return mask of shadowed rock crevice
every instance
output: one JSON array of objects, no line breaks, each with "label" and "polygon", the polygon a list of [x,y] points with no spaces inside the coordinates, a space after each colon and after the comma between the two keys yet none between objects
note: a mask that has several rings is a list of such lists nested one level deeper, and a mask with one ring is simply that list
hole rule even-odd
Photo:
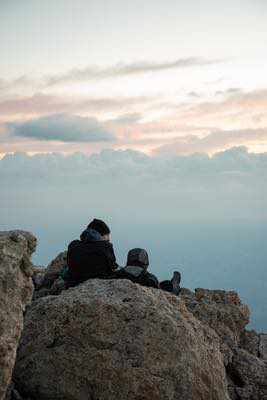
[{"label": "shadowed rock crevice", "polygon": [[246,385],[245,384],[242,378],[238,372],[239,371],[236,371],[233,365],[229,364],[226,367],[226,372],[229,378],[234,385],[234,386],[242,388]]}]

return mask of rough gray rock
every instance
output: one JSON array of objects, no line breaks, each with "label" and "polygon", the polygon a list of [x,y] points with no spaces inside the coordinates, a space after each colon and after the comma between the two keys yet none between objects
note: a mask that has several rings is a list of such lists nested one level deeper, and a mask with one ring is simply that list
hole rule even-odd
[{"label": "rough gray rock", "polygon": [[229,381],[229,390],[232,400],[267,400],[267,363],[257,357],[242,349],[238,348],[234,353],[233,357],[227,368],[227,373]]},{"label": "rough gray rock", "polygon": [[233,291],[213,290],[199,288],[195,289],[195,293],[192,292],[181,293],[181,296],[185,301],[189,310],[200,320],[214,329],[221,338],[229,337],[234,343],[239,344],[241,335],[249,321],[250,312],[248,306],[241,303],[240,299],[237,293]]},{"label": "rough gray rock", "polygon": [[46,270],[45,267],[34,266],[33,269],[33,275],[32,277],[34,285],[35,290],[38,290],[42,285]]},{"label": "rough gray rock", "polygon": [[245,350],[257,357],[259,356],[259,354],[260,348],[259,350],[260,344],[260,336],[257,332],[253,330],[249,331],[247,330],[243,330],[245,331],[241,334],[240,341],[240,347]]},{"label": "rough gray rock", "polygon": [[45,268],[40,270],[40,268],[35,270],[34,276],[34,280],[35,288],[33,298],[35,300],[39,298],[51,295],[57,295],[61,293],[61,291],[65,289],[64,281],[60,276],[60,272],[62,267],[66,266],[67,262],[67,251],[59,253],[57,257]]},{"label": "rough gray rock", "polygon": [[30,261],[30,257],[36,246],[36,238],[28,232],[20,231],[10,231],[6,232],[0,232],[0,400],[4,398],[7,388],[11,381],[12,371],[15,361],[17,346],[23,326],[23,314],[25,307],[31,300],[33,290],[32,277],[32,265]]},{"label": "rough gray rock", "polygon": [[188,308],[194,315],[198,319],[203,323],[214,329],[221,339],[221,350],[224,355],[224,359],[225,367],[230,362],[233,355],[233,351],[240,345],[241,337],[243,335],[245,328],[249,321],[250,312],[247,305],[242,304],[237,293],[233,291],[213,290],[199,288],[192,292],[186,289],[182,289],[181,293],[181,297],[185,302]]},{"label": "rough gray rock", "polygon": [[232,291],[197,289],[193,292],[187,289],[182,289],[181,296],[184,300],[189,310],[203,323],[215,330],[221,340],[220,349],[224,357],[224,364],[226,368],[229,394],[232,400],[267,400],[267,373],[266,369],[267,365],[264,359],[266,340],[267,335],[259,335],[254,331],[247,331],[245,327],[249,321],[249,310],[248,306],[242,304],[237,293]]},{"label": "rough gray rock", "polygon": [[45,270],[45,272],[42,283],[41,287],[49,288],[53,285],[54,281],[58,279],[61,268],[67,264],[67,250],[63,252],[59,253],[57,257],[49,264]]},{"label": "rough gray rock", "polygon": [[267,361],[267,334],[260,334],[259,337],[259,354],[261,358]]},{"label": "rough gray rock", "polygon": [[19,391],[35,399],[50,400],[91,400],[95,399],[102,400],[228,400],[227,385],[222,355],[219,350],[220,340],[214,331],[199,321],[188,311],[183,302],[175,296],[156,289],[146,288],[126,280],[90,280],[76,287],[63,292],[58,296],[48,296],[33,302],[26,315],[25,325],[16,363],[14,378]]}]

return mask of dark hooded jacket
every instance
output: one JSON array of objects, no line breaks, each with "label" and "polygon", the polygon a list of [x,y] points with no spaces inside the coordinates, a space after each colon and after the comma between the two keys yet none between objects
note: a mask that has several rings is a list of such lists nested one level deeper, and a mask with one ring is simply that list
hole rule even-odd
[{"label": "dark hooded jacket", "polygon": [[128,279],[135,283],[137,283],[144,286],[150,287],[159,288],[159,283],[157,278],[152,274],[147,271],[147,270],[140,266],[127,266],[123,268],[122,268],[114,273],[114,278],[119,279]]},{"label": "dark hooded jacket", "polygon": [[101,235],[94,229],[87,228],[81,235],[79,240],[72,241],[68,246],[67,259],[68,270],[66,278],[66,286],[74,286],[91,278],[109,278],[116,269],[117,267],[116,259],[112,245],[110,242],[102,240]]}]

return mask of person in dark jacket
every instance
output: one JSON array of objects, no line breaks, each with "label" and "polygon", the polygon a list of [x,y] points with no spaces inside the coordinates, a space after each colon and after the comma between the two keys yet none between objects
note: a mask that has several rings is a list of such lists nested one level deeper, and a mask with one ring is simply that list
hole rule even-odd
[{"label": "person in dark jacket", "polygon": [[129,251],[128,253],[126,266],[115,272],[114,278],[119,279],[128,279],[135,283],[145,286],[150,287],[159,288],[159,283],[157,278],[152,274],[147,271],[149,264],[149,258],[145,249],[136,248]]},{"label": "person in dark jacket", "polygon": [[67,287],[75,286],[91,278],[109,278],[118,267],[112,244],[110,242],[110,230],[104,221],[95,218],[80,235],[80,240],[74,240],[69,244],[67,254],[67,264],[68,268],[64,278]]}]

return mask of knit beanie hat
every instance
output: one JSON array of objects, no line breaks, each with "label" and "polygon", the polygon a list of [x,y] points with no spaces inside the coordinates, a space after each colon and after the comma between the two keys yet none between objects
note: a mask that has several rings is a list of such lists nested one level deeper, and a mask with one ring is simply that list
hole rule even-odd
[{"label": "knit beanie hat", "polygon": [[103,221],[99,219],[93,219],[93,221],[91,221],[87,228],[90,228],[96,230],[99,234],[103,236],[103,235],[110,234],[110,230],[106,223]]},{"label": "knit beanie hat", "polygon": [[127,266],[136,265],[137,265],[141,267],[147,267],[149,264],[149,259],[148,254],[146,251],[146,250],[139,248],[134,248],[128,252],[127,261]]}]

